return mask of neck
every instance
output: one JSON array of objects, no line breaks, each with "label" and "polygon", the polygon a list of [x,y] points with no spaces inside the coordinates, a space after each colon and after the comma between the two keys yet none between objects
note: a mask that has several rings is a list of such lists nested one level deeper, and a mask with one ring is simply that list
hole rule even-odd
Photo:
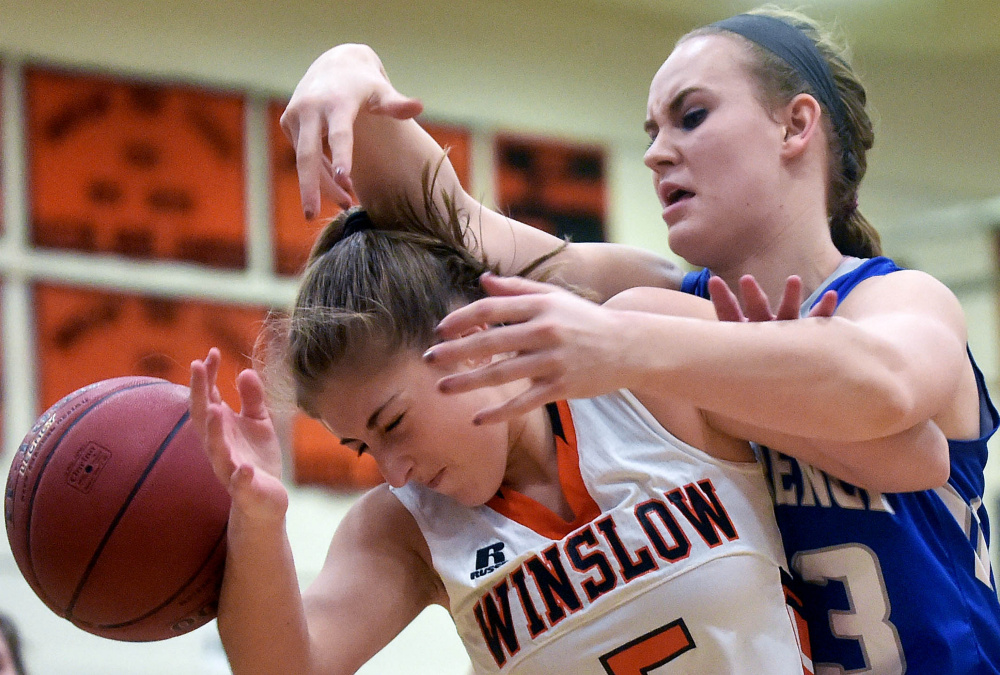
[{"label": "neck", "polygon": [[767,295],[773,310],[777,308],[783,294],[787,277],[795,275],[802,279],[802,293],[803,299],[819,287],[822,283],[841,263],[844,257],[832,244],[814,252],[794,251],[791,256],[787,250],[782,251],[780,256],[758,256],[727,269],[711,270],[720,277],[735,291],[739,288],[739,279],[745,275],[752,275]]},{"label": "neck", "polygon": [[563,493],[559,475],[556,445],[546,408],[538,408],[523,416],[511,425],[510,448],[503,482],[504,486],[530,497],[567,520],[571,520],[573,515]]},{"label": "neck", "polygon": [[801,277],[804,298],[813,292],[841,263],[843,256],[833,244],[828,225],[823,191],[803,189],[799,186],[791,186],[787,197],[764,218],[764,224],[755,229],[754,242],[737,242],[740,253],[711,268],[712,272],[723,279],[734,290],[738,289],[740,277],[751,274],[767,295],[774,310],[780,301],[788,277],[794,275]]}]

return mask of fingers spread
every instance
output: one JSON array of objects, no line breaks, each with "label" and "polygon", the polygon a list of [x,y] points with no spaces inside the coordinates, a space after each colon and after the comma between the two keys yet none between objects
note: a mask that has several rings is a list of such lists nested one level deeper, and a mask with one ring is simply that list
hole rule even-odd
[{"label": "fingers spread", "polygon": [[555,285],[516,276],[503,276],[490,273],[484,273],[480,280],[483,289],[492,296],[508,296],[541,293],[568,292],[566,290]]},{"label": "fingers spread", "polygon": [[768,297],[753,277],[748,274],[740,278],[740,289],[743,300],[743,305],[747,318],[751,321],[769,321],[775,318],[771,311]]},{"label": "fingers spread", "polygon": [[241,402],[241,415],[256,420],[263,420],[269,418],[263,384],[257,372],[251,369],[245,369],[237,376],[237,387]]},{"label": "fingers spread", "polygon": [[521,354],[482,365],[478,367],[442,378],[438,383],[439,389],[446,393],[456,393],[468,391],[483,387],[496,386],[530,377],[533,384],[552,382],[558,367],[551,358],[540,354]]},{"label": "fingers spread", "polygon": [[369,107],[371,112],[387,115],[396,119],[408,119],[418,116],[423,110],[423,105],[420,100],[402,95],[392,86],[387,84],[389,91],[380,95],[374,96],[370,102]]},{"label": "fingers spread", "polygon": [[711,277],[708,282],[709,294],[715,309],[717,317],[720,321],[737,322],[742,322],[747,320],[743,313],[739,301],[726,282],[719,277]]},{"label": "fingers spread", "polygon": [[206,415],[206,410],[208,403],[206,370],[204,362],[200,360],[195,360],[190,365],[189,404],[191,418],[197,429],[203,431],[205,427]]},{"label": "fingers spread", "polygon": [[802,285],[800,277],[792,275],[787,279],[776,318],[779,320],[791,320],[799,318],[799,313],[802,300],[801,296],[802,290]]},{"label": "fingers spread", "polygon": [[836,291],[830,290],[823,294],[821,298],[811,309],[808,315],[810,318],[823,317],[823,318],[832,316],[835,312],[837,307],[838,296]]},{"label": "fingers spread", "polygon": [[453,311],[438,324],[436,331],[439,336],[446,339],[458,338],[479,326],[488,326],[517,324],[530,320],[539,314],[544,309],[540,295],[516,296],[506,297],[492,297],[482,299]]},{"label": "fingers spread", "polygon": [[544,383],[531,388],[500,405],[484,409],[477,413],[473,421],[477,425],[483,425],[497,423],[515,418],[543,405],[557,400],[561,397],[556,395]]},{"label": "fingers spread", "polygon": [[305,216],[310,219],[319,213],[320,205],[320,176],[323,169],[323,153],[321,127],[321,121],[317,116],[312,115],[299,120],[297,136],[293,141],[296,157],[296,166],[300,188],[300,195]]}]

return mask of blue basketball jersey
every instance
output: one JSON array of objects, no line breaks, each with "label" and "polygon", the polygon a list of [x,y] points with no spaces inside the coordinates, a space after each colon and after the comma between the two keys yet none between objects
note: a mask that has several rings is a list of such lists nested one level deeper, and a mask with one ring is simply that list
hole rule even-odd
[{"label": "blue basketball jersey", "polygon": [[[882,494],[860,489],[786,455],[760,448],[760,456],[772,490],[777,521],[805,610],[817,673],[1000,674],[1000,606],[991,569],[988,545],[990,532],[986,508],[983,503],[987,441],[998,427],[998,414],[989,397],[982,374],[969,353],[980,392],[980,438],[973,440],[949,440],[951,473],[946,486],[921,492]],[[826,290],[836,290],[840,302],[860,281],[900,270],[892,260],[882,257],[863,260],[849,259],[803,305],[804,314]],[[708,270],[687,274],[681,289],[707,298]]]}]

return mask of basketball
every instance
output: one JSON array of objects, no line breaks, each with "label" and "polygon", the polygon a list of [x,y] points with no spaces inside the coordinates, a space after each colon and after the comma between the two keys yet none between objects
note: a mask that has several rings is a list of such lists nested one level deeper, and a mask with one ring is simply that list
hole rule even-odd
[{"label": "basketball", "polygon": [[57,614],[85,631],[107,638],[126,641],[158,641],[188,632],[215,618],[226,553],[226,530],[231,499],[212,471],[200,439],[189,420],[188,387],[151,377],[123,377],[100,381],[76,391],[56,403],[38,419],[17,450],[10,469],[4,498],[6,529],[12,552],[23,576],[40,599]]}]

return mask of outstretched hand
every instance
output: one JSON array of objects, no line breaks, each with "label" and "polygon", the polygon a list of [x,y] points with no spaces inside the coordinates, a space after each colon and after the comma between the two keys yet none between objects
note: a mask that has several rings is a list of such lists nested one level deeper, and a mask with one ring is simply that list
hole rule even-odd
[{"label": "outstretched hand", "polygon": [[268,517],[282,517],[287,507],[288,499],[287,491],[281,481],[281,449],[265,403],[263,384],[254,370],[241,371],[236,381],[241,404],[240,413],[235,412],[222,398],[216,384],[221,359],[219,351],[213,347],[204,360],[196,360],[191,363],[190,406],[192,424],[201,437],[215,474],[227,488],[233,500],[233,507],[255,516]]},{"label": "outstretched hand", "polygon": [[[742,302],[722,278],[714,276],[708,280],[709,293],[719,321],[742,322],[756,322],[792,320],[800,318],[800,308],[802,301],[802,283],[798,276],[791,276],[787,279],[777,313],[773,313],[767,296],[754,277],[750,275],[745,275],[739,279]],[[835,291],[827,291],[807,314],[807,318],[830,317],[835,312],[837,305],[837,295]]]},{"label": "outstretched hand", "polygon": [[[345,208],[351,205],[353,188],[351,182],[354,130],[355,120],[361,112],[403,119],[415,117],[424,109],[419,100],[402,95],[391,85],[378,57],[368,46],[356,44],[344,44],[330,49],[314,61],[297,86],[281,118],[281,126],[294,147],[303,208],[307,219],[319,213],[321,193]],[[328,141],[330,156],[324,153],[323,140]]]},{"label": "outstretched hand", "polygon": [[486,273],[480,281],[490,296],[453,311],[438,325],[438,335],[446,340],[426,351],[424,359],[437,365],[450,366],[467,363],[479,365],[443,378],[438,384],[442,391],[454,393],[526,380],[529,386],[503,403],[480,411],[474,420],[478,424],[494,423],[512,418],[552,401],[568,398],[585,398],[613,391],[624,385],[617,381],[621,357],[615,345],[616,325],[613,312],[556,286],[517,277],[502,277]]}]

